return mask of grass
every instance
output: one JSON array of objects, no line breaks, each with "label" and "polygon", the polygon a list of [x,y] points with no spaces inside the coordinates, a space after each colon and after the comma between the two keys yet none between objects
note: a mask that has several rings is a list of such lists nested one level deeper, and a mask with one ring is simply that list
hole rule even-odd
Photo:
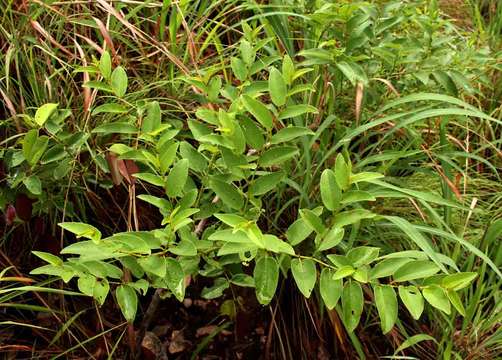
[{"label": "grass", "polygon": [[[134,228],[135,222],[144,230],[158,227],[162,219],[153,208],[131,197],[131,185],[113,186],[105,155],[116,137],[91,137],[71,153],[66,172],[58,179],[51,178],[54,167],[40,172],[45,192],[27,203],[19,194],[27,192],[11,170],[9,154],[27,130],[25,115],[33,116],[40,105],[51,102],[73,111],[65,121],[68,136],[85,133],[114,119],[114,114],[93,115],[90,110],[114,97],[81,86],[83,82],[96,76],[85,69],[106,49],[112,56],[112,62],[127,69],[129,89],[123,103],[157,100],[170,122],[183,124],[194,118],[196,109],[207,102],[196,82],[217,74],[226,81],[236,83],[229,59],[236,55],[245,24],[253,27],[256,41],[270,38],[259,51],[265,57],[291,56],[299,68],[310,69],[301,76],[301,84],[310,90],[294,94],[294,102],[314,106],[319,113],[294,118],[296,126],[307,126],[316,134],[297,143],[302,152],[288,180],[262,199],[268,211],[260,227],[282,234],[295,219],[298,208],[312,207],[319,198],[319,176],[324,168],[333,165],[336,152],[350,153],[356,170],[383,172],[391,184],[461,203],[461,208],[453,209],[429,203],[426,197],[397,196],[389,190],[372,208],[380,214],[400,216],[427,229],[436,228],[448,234],[451,240],[433,232],[430,237],[439,252],[452,258],[460,270],[479,274],[474,284],[461,292],[467,315],[461,318],[454,310],[449,316],[429,306],[420,321],[404,316],[388,336],[381,335],[376,308],[371,306],[355,333],[347,333],[336,311],[324,310],[318,294],[305,301],[291,281],[283,278],[277,300],[259,313],[265,318],[266,341],[261,350],[265,357],[293,358],[296,353],[310,359],[317,353],[349,358],[378,356],[457,359],[496,358],[502,354],[500,298],[501,279],[489,264],[459,244],[456,237],[478,247],[498,270],[502,267],[500,242],[502,143],[501,43],[502,19],[501,5],[496,0],[466,0],[464,8],[473,20],[458,23],[445,2],[423,1],[361,3],[342,1],[332,5],[307,2],[180,1],[134,2],[20,2],[0,0],[1,17],[0,28],[0,97],[0,208],[13,204],[18,214],[13,224],[3,221],[0,264],[8,271],[0,279],[1,326],[10,337],[0,349],[19,358],[123,356],[130,349],[129,331],[112,300],[100,308],[90,302],[81,304],[68,285],[55,284],[56,296],[22,289],[22,285],[50,287],[42,277],[28,278],[28,274],[36,265],[31,249],[56,253],[72,239],[63,236],[56,223],[69,220],[97,224],[107,234]],[[363,228],[353,228],[350,239],[394,252],[415,246],[385,221]],[[334,53],[347,48],[344,61],[360,64],[365,76],[355,68],[341,68],[326,52]],[[408,337],[423,333],[434,338],[393,354]],[[187,351],[210,352],[208,342],[221,337],[217,332]],[[133,191],[159,195],[158,189],[138,184]],[[42,314],[47,324],[39,326],[34,317]],[[358,17],[348,21],[352,11],[359,9]],[[260,71],[256,81],[267,79]],[[445,95],[465,101],[460,104]],[[93,323],[83,319],[92,315]]]}]

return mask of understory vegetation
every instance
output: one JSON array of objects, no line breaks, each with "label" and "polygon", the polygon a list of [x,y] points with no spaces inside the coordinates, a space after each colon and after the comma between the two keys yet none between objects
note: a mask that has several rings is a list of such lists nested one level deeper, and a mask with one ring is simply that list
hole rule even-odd
[{"label": "understory vegetation", "polygon": [[20,1],[0,0],[0,212],[0,353],[8,359],[356,359],[494,359],[502,357],[502,100],[502,4],[495,0],[312,1],[308,0]]}]

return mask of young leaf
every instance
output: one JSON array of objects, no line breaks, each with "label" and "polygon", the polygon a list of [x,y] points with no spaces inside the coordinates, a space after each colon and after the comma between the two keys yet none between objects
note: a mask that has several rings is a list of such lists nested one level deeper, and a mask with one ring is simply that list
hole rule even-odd
[{"label": "young leaf", "polygon": [[337,280],[342,279],[351,275],[355,273],[356,270],[355,270],[353,266],[349,265],[342,265],[333,275],[333,280]]},{"label": "young leaf", "polygon": [[353,332],[359,323],[360,319],[363,309],[364,301],[362,289],[359,283],[355,281],[348,281],[345,285],[342,292],[341,300],[343,320],[347,330],[349,333]]},{"label": "young leaf", "polygon": [[86,295],[91,296],[93,296],[94,292],[94,288],[97,281],[96,277],[91,275],[86,274],[82,274],[79,278],[77,282],[78,287],[79,291]]},{"label": "young leaf", "polygon": [[126,93],[128,84],[128,80],[126,72],[121,66],[117,66],[114,70],[111,75],[111,86],[115,95],[119,97],[123,97]]},{"label": "young leaf", "polygon": [[287,86],[282,75],[279,70],[274,67],[272,67],[269,72],[269,78],[268,83],[270,96],[273,102],[277,106],[283,106],[286,102]]},{"label": "young leaf", "polygon": [[136,291],[131,287],[127,285],[119,285],[116,290],[116,295],[117,301],[124,317],[129,323],[133,322],[135,318],[137,309],[137,305],[138,301]]},{"label": "young leaf", "polygon": [[313,260],[309,259],[300,259],[296,258],[291,261],[291,268],[294,279],[301,293],[307,298],[309,298],[314,287],[316,282],[317,274],[316,266]]},{"label": "young leaf", "polygon": [[340,188],[337,183],[334,172],[330,169],[325,169],[321,175],[320,184],[321,196],[323,203],[328,210],[333,211],[337,210],[340,203],[342,197],[342,193]]},{"label": "young leaf", "polygon": [[343,279],[333,280],[334,270],[324,267],[321,273],[320,280],[320,293],[323,300],[327,308],[331,310],[335,307],[338,301],[341,296],[343,288]]},{"label": "young leaf", "polygon": [[289,55],[285,55],[283,59],[282,68],[282,72],[285,82],[289,85],[291,85],[294,79],[295,71],[295,67],[293,62],[290,56]]},{"label": "young leaf", "polygon": [[267,256],[262,257],[256,262],[253,274],[254,279],[257,298],[261,305],[265,305],[269,304],[273,297],[275,293],[277,287],[279,272],[279,267],[276,260],[273,257]]},{"label": "young leaf", "polygon": [[374,290],[375,302],[381,322],[381,327],[384,334],[388,333],[393,327],[397,319],[398,313],[398,307],[396,295],[393,288],[388,285],[375,285]]},{"label": "young leaf", "polygon": [[254,99],[247,95],[242,95],[241,99],[243,104],[247,111],[248,111],[257,119],[260,124],[268,130],[272,129],[273,123],[272,115],[270,112],[259,100]]},{"label": "young leaf", "polygon": [[166,179],[166,194],[170,197],[176,197],[181,195],[186,182],[188,177],[188,159],[182,159],[175,164],[169,173]]},{"label": "young leaf", "polygon": [[427,301],[430,304],[434,307],[444,312],[449,315],[451,311],[451,308],[449,300],[444,289],[436,285],[431,285],[425,288],[424,288],[422,292],[423,296]]},{"label": "young leaf", "polygon": [[58,105],[57,103],[47,103],[38,108],[35,114],[34,120],[39,126],[43,126],[45,123],[54,112],[57,109]]}]

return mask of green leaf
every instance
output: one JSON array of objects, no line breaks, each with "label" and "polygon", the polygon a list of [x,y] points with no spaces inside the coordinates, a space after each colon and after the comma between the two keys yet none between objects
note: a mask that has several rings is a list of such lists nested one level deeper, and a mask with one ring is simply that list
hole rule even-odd
[{"label": "green leaf", "polygon": [[334,172],[330,169],[325,169],[321,175],[320,184],[321,196],[323,203],[328,210],[333,211],[337,210],[340,203],[342,197],[342,193],[340,188],[337,183]]},{"label": "green leaf", "polygon": [[280,146],[278,147],[274,147],[264,152],[261,156],[258,161],[258,165],[265,167],[269,167],[274,165],[278,165],[296,156],[299,152],[298,147],[284,146]]},{"label": "green leaf", "polygon": [[105,103],[93,109],[92,113],[91,113],[93,116],[102,113],[112,113],[116,114],[121,113],[127,113],[128,111],[127,107],[117,103]]},{"label": "green leaf", "polygon": [[233,254],[240,254],[248,252],[256,251],[258,248],[256,244],[252,242],[249,238],[248,241],[250,241],[246,243],[236,242],[230,242],[223,244],[219,250],[218,251],[217,256],[221,256]]},{"label": "green leaf", "polygon": [[282,75],[279,70],[274,67],[272,67],[269,72],[269,77],[268,84],[270,96],[273,103],[277,106],[283,106],[286,102],[287,86]]},{"label": "green leaf", "polygon": [[327,308],[331,310],[335,307],[338,301],[341,296],[343,288],[343,283],[342,279],[334,280],[333,281],[334,271],[335,270],[324,267],[321,273],[320,280],[320,293],[323,300]]},{"label": "green leaf", "polygon": [[255,287],[254,281],[253,277],[250,276],[245,274],[236,274],[234,275],[233,275],[230,281],[232,283],[238,286],[245,287]]},{"label": "green leaf", "polygon": [[350,204],[355,202],[370,201],[375,201],[376,199],[375,197],[368,192],[359,190],[350,190],[346,192],[345,192],[340,203],[343,204]]},{"label": "green leaf", "polygon": [[307,226],[308,226],[318,234],[322,234],[324,233],[326,229],[321,219],[314,211],[307,209],[303,209],[299,211],[301,217]]},{"label": "green leaf", "polygon": [[279,144],[279,143],[291,141],[300,137],[308,135],[315,135],[310,129],[303,127],[292,126],[288,126],[280,130],[271,137],[270,143],[273,144]]},{"label": "green leaf", "polygon": [[350,175],[351,175],[349,166],[346,162],[342,154],[338,154],[336,158],[335,165],[335,178],[338,185],[342,190],[347,190],[350,186]]},{"label": "green leaf", "polygon": [[416,260],[408,262],[398,269],[397,269],[393,275],[394,281],[398,282],[402,282],[425,278],[429,277],[435,274],[440,270],[438,266],[432,262],[427,260]]},{"label": "green leaf", "polygon": [[255,59],[255,51],[250,43],[246,40],[242,40],[241,39],[239,48],[241,55],[241,56],[244,62],[248,67],[252,65],[254,63]]},{"label": "green leaf", "polygon": [[38,251],[32,251],[32,253],[41,259],[52,265],[56,266],[60,266],[63,265],[63,261],[58,257],[50,253]]},{"label": "green leaf", "polygon": [[272,129],[273,123],[272,115],[270,112],[259,100],[254,99],[247,95],[242,95],[241,100],[243,104],[247,111],[248,111],[257,119],[260,124],[268,130]]},{"label": "green leaf", "polygon": [[377,215],[365,209],[353,209],[355,210],[344,211],[337,214],[334,218],[332,226],[337,227],[344,227],[348,225],[356,223],[364,219],[368,219],[372,218]]},{"label": "green leaf", "polygon": [[206,299],[214,299],[222,296],[225,289],[229,288],[229,283],[227,279],[223,278],[216,278],[212,287],[206,287],[202,289],[201,296]]},{"label": "green leaf", "polygon": [[172,258],[166,258],[166,271],[165,280],[167,285],[169,289],[175,296],[180,302],[183,301],[185,293],[185,284],[184,279],[185,275],[183,269],[178,261]]},{"label": "green leaf", "polygon": [[22,148],[24,157],[31,166],[35,165],[40,159],[44,153],[47,148],[49,139],[47,136],[38,136],[38,129],[32,129],[24,136]]},{"label": "green leaf", "polygon": [[105,79],[109,79],[111,75],[112,70],[111,69],[111,59],[110,55],[108,51],[104,51],[101,56],[100,58],[99,65],[99,69],[101,74]]},{"label": "green leaf", "polygon": [[451,308],[449,300],[444,289],[436,285],[430,285],[422,290],[423,297],[426,299],[429,304],[438,309],[444,312],[449,315],[451,312]]},{"label": "green leaf", "polygon": [[208,165],[208,162],[204,156],[191,145],[187,142],[182,142],[180,146],[180,151],[181,157],[187,159],[189,162],[189,168],[193,170],[198,172],[202,172],[206,170]]},{"label": "green leaf", "polygon": [[465,309],[458,294],[454,290],[450,289],[448,290],[447,291],[447,296],[451,303],[460,314],[465,317],[466,315]]},{"label": "green leaf", "polygon": [[240,123],[245,137],[247,142],[251,148],[258,150],[262,148],[265,142],[262,132],[262,129],[254,122],[248,117],[243,117]]},{"label": "green leaf", "polygon": [[146,117],[143,120],[141,129],[143,133],[152,133],[160,127],[161,123],[161,110],[158,101],[154,101],[148,103],[146,107],[147,113]]},{"label": "green leaf", "polygon": [[164,174],[165,174],[171,165],[172,165],[176,158],[177,151],[178,151],[179,144],[178,142],[174,142],[169,144],[167,144],[159,149],[159,157],[160,169],[163,175]]},{"label": "green leaf", "polygon": [[119,97],[123,97],[126,93],[128,84],[128,80],[126,72],[121,66],[117,66],[113,71],[111,75],[111,86],[115,95]]},{"label": "green leaf", "polygon": [[285,119],[292,118],[303,115],[307,113],[316,113],[318,112],[317,108],[314,107],[310,105],[302,104],[298,104],[300,105],[291,105],[287,107],[282,111],[279,114],[278,118],[281,120]]},{"label": "green leaf", "polygon": [[342,228],[332,227],[332,228],[328,230],[328,231],[321,241],[317,249],[317,251],[323,251],[328,250],[334,247],[339,244],[342,240],[344,236],[344,229]]},{"label": "green leaf", "polygon": [[291,245],[283,241],[274,235],[268,234],[267,234],[263,236],[263,242],[265,249],[266,249],[273,252],[280,253],[284,253],[289,255],[293,255],[295,254],[294,250]]},{"label": "green leaf", "polygon": [[41,181],[39,177],[35,175],[32,175],[28,177],[23,179],[23,183],[31,194],[36,195],[41,195],[42,193],[42,185]]},{"label": "green leaf", "polygon": [[354,183],[353,184],[361,182],[366,182],[385,177],[382,174],[373,172],[360,172],[362,173],[352,174],[350,177],[350,183]]},{"label": "green leaf", "polygon": [[436,341],[432,336],[425,334],[418,334],[408,338],[403,342],[401,344],[395,351],[394,354],[395,355],[412,346],[422,341],[432,341],[436,342]]},{"label": "green leaf", "polygon": [[112,87],[107,84],[103,82],[97,81],[88,81],[81,85],[85,88],[90,88],[99,90],[112,93],[113,91]]},{"label": "green leaf", "polygon": [[91,296],[93,296],[94,292],[94,288],[97,282],[97,280],[95,276],[84,274],[82,274],[79,278],[77,282],[78,287],[79,291],[86,295]]},{"label": "green leaf", "polygon": [[103,124],[97,127],[92,130],[93,133],[101,133],[108,134],[112,133],[129,134],[133,134],[137,132],[137,128],[133,125],[127,122],[115,122],[111,123]]},{"label": "green leaf", "polygon": [[57,103],[47,103],[38,108],[35,114],[34,120],[39,126],[43,126],[49,118],[56,110],[59,104]]},{"label": "green leaf", "polygon": [[164,277],[166,273],[166,261],[164,256],[151,255],[146,257],[137,259],[138,264],[146,271],[160,277]]},{"label": "green leaf", "polygon": [[429,241],[421,234],[419,230],[406,220],[402,218],[394,216],[386,216],[385,218],[391,221],[395,225],[400,228],[403,232],[407,234],[428,256],[442,271],[447,272],[445,267],[440,260]]},{"label": "green leaf", "polygon": [[223,202],[228,206],[234,209],[239,210],[244,204],[244,200],[243,196],[237,188],[233,184],[229,184],[213,177],[210,181],[210,187]]},{"label": "green leaf", "polygon": [[291,224],[286,232],[286,236],[291,245],[296,246],[303,241],[312,233],[313,229],[307,225],[303,219],[298,219],[292,224]]},{"label": "green leaf", "polygon": [[374,290],[375,302],[381,322],[381,327],[384,334],[388,333],[392,329],[394,325],[397,320],[398,314],[398,305],[396,295],[393,288],[388,285],[375,285]]},{"label": "green leaf", "polygon": [[184,187],[187,181],[188,175],[188,166],[189,164],[187,159],[180,160],[174,165],[166,179],[166,194],[170,197],[176,197],[181,195]]},{"label": "green leaf", "polygon": [[293,62],[290,56],[289,55],[285,55],[283,59],[282,66],[282,74],[286,83],[289,85],[291,85],[294,79],[295,71],[295,67]]},{"label": "green leaf", "polygon": [[77,238],[82,237],[90,239],[95,243],[99,243],[101,239],[101,233],[98,229],[93,226],[84,223],[76,222],[65,222],[57,224],[64,229],[76,235]]},{"label": "green leaf", "polygon": [[374,266],[370,273],[370,279],[376,279],[393,275],[396,271],[404,265],[413,260],[406,258],[389,258],[380,262]]},{"label": "green leaf", "polygon": [[232,57],[230,62],[232,71],[233,73],[237,78],[239,80],[242,82],[245,81],[248,75],[248,70],[245,63],[240,59],[236,57]]},{"label": "green leaf", "polygon": [[285,172],[278,172],[270,173],[259,177],[254,180],[249,187],[249,193],[254,196],[262,195],[276,188],[285,176]]},{"label": "green leaf", "polygon": [[363,309],[364,301],[362,289],[359,283],[355,281],[348,281],[345,285],[343,289],[341,298],[342,312],[342,318],[347,330],[349,333],[353,332],[359,323],[360,319]]},{"label": "green leaf", "polygon": [[341,266],[338,270],[337,269],[333,276],[333,280],[337,280],[342,279],[351,275],[355,273],[356,270],[355,270],[353,266],[349,265],[343,265],[345,266]]},{"label": "green leaf", "polygon": [[134,289],[127,285],[121,285],[117,287],[115,292],[118,304],[125,319],[131,324],[134,320],[136,315],[138,300],[137,295]]},{"label": "green leaf", "polygon": [[374,261],[378,257],[380,249],[376,247],[360,246],[349,250],[346,256],[350,263],[352,263],[354,267],[359,267],[359,266],[368,264]]},{"label": "green leaf", "polygon": [[194,243],[189,240],[181,240],[178,244],[178,245],[174,247],[170,247],[169,250],[172,253],[176,255],[183,256],[196,256],[197,254],[197,249]]},{"label": "green leaf", "polygon": [[256,263],[254,268],[253,275],[255,283],[255,288],[258,301],[263,305],[266,305],[270,303],[275,294],[278,282],[279,271],[279,267],[276,260],[272,257],[268,256],[264,256],[259,259]]},{"label": "green leaf", "polygon": [[461,273],[457,273],[448,275],[443,278],[442,282],[442,286],[447,289],[451,289],[452,290],[457,291],[466,287],[477,277],[477,273],[471,272],[465,272]]},{"label": "green leaf", "polygon": [[162,187],[166,184],[164,180],[161,176],[150,173],[136,173],[132,175],[134,176],[133,177],[138,179],[156,186]]},{"label": "green leaf", "polygon": [[97,301],[100,306],[103,305],[109,292],[110,288],[109,283],[107,279],[97,279],[97,280],[94,286],[94,290],[92,295],[96,301]]},{"label": "green leaf", "polygon": [[317,274],[316,266],[314,261],[310,259],[300,259],[296,258],[291,261],[291,269],[293,277],[301,293],[307,298],[309,298],[314,287],[316,282]]}]

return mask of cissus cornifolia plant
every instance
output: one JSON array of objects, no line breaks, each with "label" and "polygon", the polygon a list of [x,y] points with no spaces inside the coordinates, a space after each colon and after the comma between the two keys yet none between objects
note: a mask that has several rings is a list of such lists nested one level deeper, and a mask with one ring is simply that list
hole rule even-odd
[{"label": "cissus cornifolia plant", "polygon": [[[421,316],[426,303],[447,313],[453,308],[461,314],[466,313],[457,291],[468,286],[477,274],[459,272],[453,260],[437,252],[431,241],[419,228],[402,217],[378,213],[378,199],[390,197],[415,198],[434,205],[460,207],[454,202],[437,196],[395,186],[380,173],[355,164],[349,149],[350,136],[331,140],[333,148],[322,159],[313,149],[318,139],[330,137],[330,123],[311,128],[306,119],[317,114],[316,108],[298,100],[308,98],[299,96],[313,91],[313,86],[303,81],[303,75],[313,70],[308,66],[300,66],[288,56],[256,56],[270,39],[255,41],[256,31],[244,24],[244,35],[239,44],[239,54],[230,60],[230,71],[236,81],[208,73],[203,76],[185,79],[204,100],[185,124],[163,120],[161,107],[157,101],[130,103],[126,101],[128,82],[126,71],[121,67],[112,68],[109,54],[105,53],[91,68],[97,79],[84,84],[108,95],[107,102],[94,109],[93,114],[105,113],[124,114],[120,120],[102,124],[92,130],[92,137],[119,135],[118,140],[108,149],[121,159],[133,160],[141,170],[133,175],[138,181],[163,189],[164,197],[142,194],[138,198],[157,207],[164,218],[159,228],[151,231],[127,231],[104,237],[97,228],[84,223],[64,222],[59,226],[76,235],[79,240],[63,249],[64,260],[52,254],[34,252],[48,264],[33,270],[32,274],[56,275],[66,283],[76,277],[79,290],[102,304],[112,291],[126,321],[133,322],[136,316],[139,296],[144,296],[151,288],[161,290],[182,302],[189,278],[207,277],[213,279],[213,286],[205,288],[201,295],[206,298],[219,298],[230,285],[254,288],[259,302],[265,306],[274,299],[280,276],[292,277],[301,293],[307,298],[315,296],[329,309],[336,309],[349,333],[357,327],[368,298],[376,306],[384,333],[390,332],[397,320],[400,301],[415,320]],[[410,249],[387,253],[376,244],[367,243],[364,236],[377,223],[396,234],[396,241],[406,238]],[[32,154],[30,141],[47,143],[34,132],[25,136],[25,154]],[[297,215],[284,228],[282,217],[292,212]],[[46,121],[56,109],[52,106],[47,113]],[[343,73],[351,74],[350,64]]]}]

